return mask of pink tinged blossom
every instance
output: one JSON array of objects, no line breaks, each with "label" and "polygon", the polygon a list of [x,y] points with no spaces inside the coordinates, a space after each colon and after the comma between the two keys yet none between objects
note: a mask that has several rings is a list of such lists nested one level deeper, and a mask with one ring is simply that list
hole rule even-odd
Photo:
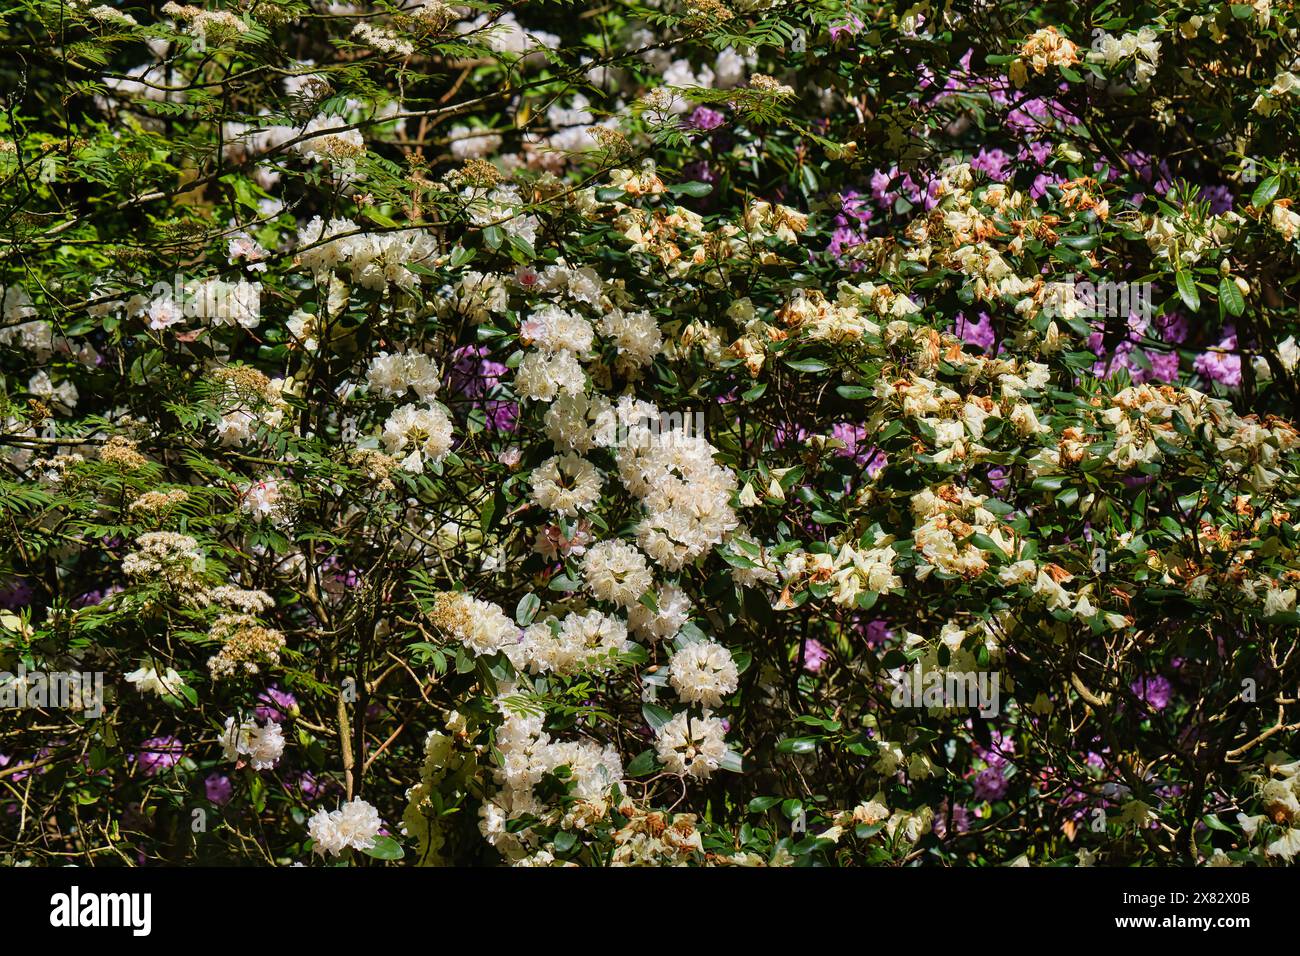
[{"label": "pink tinged blossom", "polygon": [[1162,382],[1171,383],[1176,382],[1179,370],[1179,356],[1177,352],[1155,352],[1147,351],[1147,355],[1152,368],[1151,377]]},{"label": "pink tinged blossom", "polygon": [[1203,377],[1229,388],[1235,388],[1240,386],[1242,379],[1241,356],[1232,353],[1237,347],[1236,334],[1225,337],[1215,348],[1199,354],[1193,362],[1193,370]]},{"label": "pink tinged blossom", "polygon": [[690,127],[702,132],[710,132],[719,128],[725,124],[726,116],[720,111],[704,106],[699,106],[692,113],[687,122]]},{"label": "pink tinged blossom", "polygon": [[863,21],[855,15],[849,14],[845,19],[831,25],[829,29],[831,41],[837,41],[843,38],[853,36],[860,32],[864,25]]},{"label": "pink tinged blossom", "polygon": [[804,669],[811,673],[818,673],[829,658],[829,652],[826,647],[814,638],[807,638],[803,644]]}]

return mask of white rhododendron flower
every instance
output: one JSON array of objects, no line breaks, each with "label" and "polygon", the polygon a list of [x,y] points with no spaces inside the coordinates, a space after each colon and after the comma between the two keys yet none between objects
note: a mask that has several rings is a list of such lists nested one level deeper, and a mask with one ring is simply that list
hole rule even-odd
[{"label": "white rhododendron flower", "polygon": [[254,770],[274,769],[283,754],[285,742],[280,725],[274,721],[268,720],[263,727],[253,720],[247,720],[237,723],[233,716],[226,720],[222,741],[223,752],[227,760],[234,760],[245,756]]},{"label": "white rhododendron flower", "polygon": [[684,711],[675,715],[661,726],[656,735],[656,750],[660,761],[670,773],[706,779],[720,767],[727,750],[723,725],[721,719],[708,715],[694,718]]},{"label": "white rhododendron flower", "polygon": [[682,701],[689,703],[697,703],[709,708],[720,706],[724,697],[735,691],[738,685],[738,670],[730,652],[720,645],[710,641],[705,641],[687,645],[674,653],[669,662],[670,682]]},{"label": "white rhododendron flower", "polygon": [[411,404],[401,406],[392,413],[384,423],[382,439],[388,454],[400,459],[400,467],[407,472],[421,472],[429,464],[435,464],[445,457],[452,444],[452,424],[446,413],[437,406],[424,407]]},{"label": "white rhododendron flower", "polygon": [[174,668],[168,667],[161,673],[153,666],[144,666],[125,675],[125,679],[132,684],[140,693],[152,693],[162,696],[179,696],[185,684],[183,678]]},{"label": "white rhododendron flower", "polygon": [[309,820],[308,831],[313,843],[314,852],[323,855],[339,856],[346,849],[366,850],[374,847],[377,838],[384,825],[376,808],[362,798],[355,798],[332,812],[321,808]]}]

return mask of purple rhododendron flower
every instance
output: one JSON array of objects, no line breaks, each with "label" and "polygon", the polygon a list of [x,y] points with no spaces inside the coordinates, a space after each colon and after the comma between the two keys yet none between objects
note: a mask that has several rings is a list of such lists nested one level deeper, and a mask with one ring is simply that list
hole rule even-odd
[{"label": "purple rhododendron flower", "polygon": [[852,14],[848,14],[846,18],[831,25],[829,29],[831,41],[837,41],[842,38],[855,35],[863,28],[864,24],[860,18]]},{"label": "purple rhododendron flower", "polygon": [[256,718],[263,721],[270,720],[281,723],[298,710],[298,704],[293,694],[279,689],[277,685],[273,684],[259,695],[258,702],[254,712]]},{"label": "purple rhododendron flower", "polygon": [[804,669],[811,673],[818,673],[829,656],[829,652],[823,644],[814,638],[809,638],[804,641],[803,647],[804,663]]},{"label": "purple rhododendron flower", "polygon": [[1198,198],[1209,204],[1209,211],[1211,215],[1221,215],[1231,210],[1234,205],[1234,196],[1230,188],[1225,185],[1212,185],[1201,189]]},{"label": "purple rhododendron flower", "polygon": [[0,589],[0,606],[10,610],[16,610],[28,606],[32,599],[34,592],[26,580],[21,578],[10,578]]},{"label": "purple rhododendron flower", "polygon": [[996,182],[1005,182],[1011,178],[1011,157],[1004,151],[997,148],[991,149],[981,149],[977,155],[970,160],[970,168],[975,171],[982,172],[990,179]]},{"label": "purple rhododendron flower", "polygon": [[489,400],[484,403],[488,426],[495,431],[512,432],[516,430],[518,424],[519,410],[518,403],[507,400]]},{"label": "purple rhododendron flower", "polygon": [[450,390],[470,398],[481,398],[492,388],[496,386],[507,371],[507,367],[502,363],[489,359],[490,350],[482,345],[460,347],[452,355],[453,360],[447,375]]},{"label": "purple rhododendron flower", "polygon": [[1172,695],[1172,688],[1168,679],[1161,675],[1141,677],[1129,687],[1135,695],[1155,711],[1163,710],[1170,702]]},{"label": "purple rhododendron flower", "polygon": [[976,774],[973,784],[973,794],[977,800],[990,802],[998,800],[1005,796],[1007,789],[1007,781],[1000,768],[990,767]]},{"label": "purple rhododendron flower", "polygon": [[834,450],[837,456],[852,458],[857,465],[864,467],[869,476],[874,477],[886,465],[886,457],[884,452],[866,442],[867,430],[865,424],[837,423],[832,426],[831,437],[843,442],[845,447]]},{"label": "purple rhododendron flower", "polygon": [[864,630],[867,643],[869,647],[879,647],[885,643],[893,637],[893,633],[884,619],[877,618],[867,623]]},{"label": "purple rhododendron flower", "polygon": [[1230,388],[1240,387],[1242,379],[1241,357],[1233,352],[1237,347],[1237,338],[1235,334],[1230,334],[1219,342],[1215,348],[1204,352],[1197,356],[1193,363],[1193,369],[1199,375]]},{"label": "purple rhododendron flower", "polygon": [[1146,355],[1151,365],[1151,378],[1167,383],[1172,383],[1177,381],[1180,363],[1178,352],[1163,352],[1147,351]]},{"label": "purple rhododendron flower", "polygon": [[964,313],[960,312],[956,315],[953,333],[964,342],[978,347],[986,351],[995,343],[996,336],[990,315],[981,311],[977,321],[973,323],[966,318]]},{"label": "purple rhododendron flower", "polygon": [[204,782],[205,788],[205,794],[208,801],[219,806],[224,805],[229,802],[233,794],[233,784],[228,776],[214,772],[206,777]]},{"label": "purple rhododendron flower", "polygon": [[1189,331],[1188,322],[1185,315],[1178,311],[1171,311],[1155,318],[1156,327],[1160,337],[1166,342],[1178,344],[1186,340]]},{"label": "purple rhododendron flower", "polygon": [[687,122],[690,127],[702,132],[710,132],[726,124],[726,115],[720,111],[706,106],[698,106],[692,113]]},{"label": "purple rhododendron flower", "polygon": [[183,744],[176,736],[156,736],[143,741],[135,760],[146,775],[152,776],[176,766],[183,754]]}]

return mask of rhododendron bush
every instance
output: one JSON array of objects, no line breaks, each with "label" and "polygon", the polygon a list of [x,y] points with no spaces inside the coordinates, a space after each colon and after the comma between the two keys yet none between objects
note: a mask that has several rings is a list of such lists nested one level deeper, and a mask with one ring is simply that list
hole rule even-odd
[{"label": "rhododendron bush", "polygon": [[1286,864],[1300,851],[1298,302],[1300,54],[1295,10],[1269,0],[1069,3],[650,0],[635,3],[238,0],[208,5],[5,0],[0,38],[0,858],[36,864],[989,865]]}]

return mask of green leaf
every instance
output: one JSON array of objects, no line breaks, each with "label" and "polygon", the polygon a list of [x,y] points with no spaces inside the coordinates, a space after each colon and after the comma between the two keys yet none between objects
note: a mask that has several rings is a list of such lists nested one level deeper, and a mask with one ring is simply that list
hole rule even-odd
[{"label": "green leaf", "polygon": [[1182,300],[1191,311],[1200,311],[1200,298],[1194,282],[1188,273],[1180,270],[1176,274],[1175,279],[1177,288]]},{"label": "green leaf", "polygon": [[907,664],[907,659],[903,652],[895,648],[888,651],[882,658],[881,665],[885,670],[894,670]]},{"label": "green leaf", "polygon": [[523,628],[531,624],[541,604],[540,600],[535,593],[529,593],[520,599],[517,605],[515,616],[516,623]]},{"label": "green leaf", "polygon": [[976,532],[970,536],[970,542],[982,551],[995,555],[1001,560],[1005,560],[1008,557],[1005,551],[988,535],[980,532]]},{"label": "green leaf", "polygon": [[821,738],[817,737],[806,736],[802,737],[785,738],[778,742],[776,747],[777,753],[788,754],[809,753],[815,751]]},{"label": "green leaf", "polygon": [[807,373],[814,373],[825,371],[828,367],[825,363],[817,359],[810,359],[793,360],[789,360],[785,362],[787,366],[795,370]]},{"label": "green leaf", "polygon": [[687,182],[668,187],[668,192],[675,195],[683,195],[696,198],[707,196],[713,191],[712,185],[702,182]]},{"label": "green leaf", "polygon": [[652,749],[646,749],[636,756],[626,767],[625,773],[631,777],[639,777],[648,776],[656,771],[657,765],[656,752]]},{"label": "green leaf", "polygon": [[660,706],[648,702],[643,704],[642,711],[644,717],[651,729],[657,733],[663,725],[667,723],[672,717],[671,712]]},{"label": "green leaf", "polygon": [[376,838],[374,846],[363,851],[366,855],[376,859],[387,860],[398,860],[404,857],[404,849],[396,840],[388,836],[380,836]]},{"label": "green leaf", "polygon": [[1273,175],[1263,180],[1255,189],[1251,198],[1251,205],[1261,210],[1266,205],[1273,200],[1280,188],[1281,176]]},{"label": "green leaf", "polygon": [[1219,294],[1220,300],[1226,310],[1233,316],[1241,316],[1245,309],[1245,301],[1240,290],[1231,276],[1222,276],[1219,285]]},{"label": "green leaf", "polygon": [[1225,824],[1214,814],[1207,814],[1202,817],[1204,823],[1211,829],[1218,830],[1222,832],[1231,833],[1235,832],[1230,827]]}]

